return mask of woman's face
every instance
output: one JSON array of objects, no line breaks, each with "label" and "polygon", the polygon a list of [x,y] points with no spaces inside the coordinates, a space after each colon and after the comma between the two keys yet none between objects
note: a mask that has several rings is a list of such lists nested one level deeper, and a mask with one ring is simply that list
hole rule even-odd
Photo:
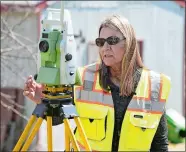
[{"label": "woman's face", "polygon": [[100,56],[105,65],[108,66],[112,67],[113,66],[120,65],[124,55],[124,43],[123,36],[120,32],[115,30],[108,27],[103,27],[100,32],[100,38],[102,38],[107,39],[108,37],[115,36],[119,38],[120,38],[120,40],[117,44],[113,45],[109,45],[106,41],[104,44],[99,50]]}]

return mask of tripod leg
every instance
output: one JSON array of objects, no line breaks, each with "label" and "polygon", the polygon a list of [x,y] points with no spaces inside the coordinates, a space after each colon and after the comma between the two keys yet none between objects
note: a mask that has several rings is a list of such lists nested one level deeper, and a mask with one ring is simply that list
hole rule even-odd
[{"label": "tripod leg", "polygon": [[53,147],[52,146],[52,117],[48,116],[47,117],[47,139],[48,147],[48,151],[52,151]]},{"label": "tripod leg", "polygon": [[63,121],[64,121],[65,132],[66,130],[67,134],[70,134],[67,136],[70,136],[70,138],[72,141],[72,146],[74,147],[74,151],[80,151],[79,147],[76,140],[74,135],[71,129],[70,125],[69,120],[65,118]]},{"label": "tripod leg", "polygon": [[20,150],[23,151],[27,151],[27,150],[29,147],[32,141],[40,127],[42,123],[43,119],[44,118],[39,117],[30,135],[26,141],[22,149]]},{"label": "tripod leg", "polygon": [[34,115],[32,115],[29,121],[28,122],[28,123],[25,128],[17,143],[13,150],[14,151],[19,151],[21,147],[21,146],[26,138],[27,134],[28,136],[29,131],[31,128],[33,124],[36,119],[36,116]]},{"label": "tripod leg", "polygon": [[77,126],[78,131],[79,129],[80,136],[82,137],[83,143],[86,145],[84,145],[87,151],[91,151],[91,148],[88,142],[88,140],[85,134],[85,130],[84,132],[83,127],[80,121],[79,117],[74,117],[74,120]]},{"label": "tripod leg", "polygon": [[65,137],[65,151],[68,151],[66,152],[70,151],[70,139],[67,128],[66,129],[66,125],[64,125]]}]

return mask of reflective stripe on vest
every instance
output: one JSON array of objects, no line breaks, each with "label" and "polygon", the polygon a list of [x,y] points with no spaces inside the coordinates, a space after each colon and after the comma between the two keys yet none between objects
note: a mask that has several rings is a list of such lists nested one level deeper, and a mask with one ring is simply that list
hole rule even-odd
[{"label": "reflective stripe on vest", "polygon": [[98,70],[99,65],[97,64],[92,64],[92,65],[85,68],[83,75],[84,78],[83,83],[84,90],[90,91],[93,90],[95,80],[96,76],[96,72],[94,71]]},{"label": "reflective stripe on vest", "polygon": [[[160,77],[156,76],[154,80],[150,77],[155,73],[152,71],[148,71],[146,72],[148,75],[148,84],[144,84],[150,88],[148,88],[143,89],[145,90],[144,93],[148,92],[148,94],[146,98],[142,97],[138,97],[134,96],[130,102],[128,106],[128,110],[147,111],[147,112],[156,113],[162,113],[164,110],[165,104],[164,100],[161,100],[159,96],[161,89],[162,84],[161,78],[162,80],[162,76]],[[89,102],[93,104],[101,104],[106,106],[113,107],[113,103],[112,96],[108,94],[103,91],[101,92],[102,91],[95,92],[96,88],[93,88],[93,86],[95,86],[96,81],[93,81],[96,79],[97,75],[94,71],[98,70],[95,68],[99,66],[96,65],[94,65],[90,67],[86,67],[88,68],[84,70],[84,83],[83,88],[81,87],[77,88],[76,91],[76,99],[77,97],[78,101],[85,102]],[[92,85],[87,85],[90,84]],[[91,72],[90,70],[91,68]]]},{"label": "reflective stripe on vest", "polygon": [[[160,88],[162,81],[161,82],[162,76],[160,77],[156,76],[153,80],[151,76],[153,75],[156,74],[152,71],[149,71],[149,76],[148,76],[150,81],[149,82],[150,91],[148,91],[149,93],[148,98],[139,98],[134,97],[129,104],[128,109],[129,110],[134,110],[141,111],[145,110],[149,112],[156,113],[162,113],[164,111],[165,103],[166,102],[160,102],[162,101],[159,97],[160,91],[163,91]],[[149,78],[151,77],[151,79]]]},{"label": "reflective stripe on vest", "polygon": [[91,66],[87,66],[84,70],[82,75],[83,75],[84,78],[83,83],[83,88],[81,87],[77,87],[75,91],[76,91],[76,97],[79,101],[84,102],[89,102],[93,103],[102,104],[108,106],[113,107],[113,103],[112,96],[111,97],[108,93],[104,93],[102,89],[101,91],[96,89],[95,88],[95,84],[97,79],[98,73],[95,72],[99,69],[99,64],[92,64]]}]

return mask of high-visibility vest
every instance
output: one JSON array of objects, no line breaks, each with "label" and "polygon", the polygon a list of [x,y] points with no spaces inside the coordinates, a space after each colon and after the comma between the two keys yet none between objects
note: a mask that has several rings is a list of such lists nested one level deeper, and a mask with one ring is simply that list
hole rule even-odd
[{"label": "high-visibility vest", "polygon": [[[137,87],[136,92],[129,104],[124,117],[120,134],[120,138],[118,151],[149,151],[153,138],[155,134],[162,115],[165,109],[165,105],[170,91],[170,78],[164,74],[160,74],[150,70],[143,68],[139,83]],[[84,67],[79,69],[83,84],[82,86],[75,86],[75,103],[77,111],[80,117],[81,122],[84,129],[90,145],[93,151],[111,151],[114,126],[114,109],[112,97],[110,92],[106,92],[100,87],[99,80],[99,71],[98,73],[99,64],[95,63]],[[83,143],[80,135],[78,129],[75,134],[82,151],[84,148]]]}]

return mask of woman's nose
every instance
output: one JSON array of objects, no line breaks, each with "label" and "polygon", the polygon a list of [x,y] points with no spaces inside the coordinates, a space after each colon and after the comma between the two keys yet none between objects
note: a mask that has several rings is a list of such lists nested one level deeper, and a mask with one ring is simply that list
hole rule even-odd
[{"label": "woman's nose", "polygon": [[105,50],[109,50],[111,47],[106,41],[103,46],[104,51]]}]

